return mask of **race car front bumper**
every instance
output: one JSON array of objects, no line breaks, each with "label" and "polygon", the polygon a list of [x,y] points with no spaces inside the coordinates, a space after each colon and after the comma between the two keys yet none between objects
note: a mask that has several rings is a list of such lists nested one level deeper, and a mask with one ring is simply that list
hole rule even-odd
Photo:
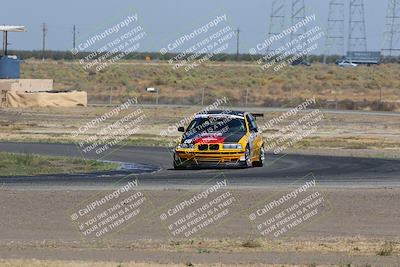
[{"label": "race car front bumper", "polygon": [[214,151],[216,152],[206,151],[203,152],[199,151],[175,150],[174,159],[177,162],[179,162],[184,165],[193,166],[197,166],[210,165],[214,166],[225,165],[233,166],[242,165],[245,161],[245,151],[236,150],[234,151]]}]

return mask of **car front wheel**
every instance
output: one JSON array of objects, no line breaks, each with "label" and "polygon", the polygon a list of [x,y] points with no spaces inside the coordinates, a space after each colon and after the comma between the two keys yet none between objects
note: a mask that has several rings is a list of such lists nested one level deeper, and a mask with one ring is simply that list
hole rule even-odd
[{"label": "car front wheel", "polygon": [[265,162],[265,152],[263,147],[261,147],[259,152],[259,156],[258,160],[253,162],[252,166],[255,167],[263,167]]},{"label": "car front wheel", "polygon": [[245,156],[244,167],[250,167],[252,166],[251,155],[250,149],[248,144],[246,147]]},{"label": "car front wheel", "polygon": [[176,154],[174,155],[173,164],[173,168],[176,170],[185,169],[186,166],[185,165],[181,160],[180,158],[176,156]]}]

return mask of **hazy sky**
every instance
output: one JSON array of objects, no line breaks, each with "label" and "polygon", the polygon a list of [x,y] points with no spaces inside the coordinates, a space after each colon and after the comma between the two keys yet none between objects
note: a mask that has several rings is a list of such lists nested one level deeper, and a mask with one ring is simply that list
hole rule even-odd
[{"label": "hazy sky", "polygon": [[[48,28],[47,47],[52,50],[68,50],[72,48],[72,25],[76,24],[79,32],[78,39],[83,40],[119,22],[129,14],[138,14],[139,18],[138,22],[144,29],[147,35],[141,42],[140,51],[158,51],[163,47],[180,36],[206,23],[212,18],[218,15],[227,14],[227,24],[234,28],[239,27],[241,31],[240,39],[240,49],[242,53],[247,53],[250,48],[265,39],[268,30],[271,2],[273,0],[250,0],[246,1],[230,0],[136,0],[132,1],[122,0],[34,0],[15,0],[2,2],[0,24],[13,25],[24,25],[28,28],[26,33],[10,33],[9,39],[12,44],[8,49],[40,50],[42,45],[41,36],[41,24],[46,21]],[[368,50],[380,50],[382,42],[388,0],[365,0],[368,47]],[[317,19],[316,24],[326,29],[328,10],[328,0],[305,0],[308,15],[316,13]],[[235,39],[229,47],[228,52],[236,51]],[[321,52],[322,43],[316,53]],[[346,20],[346,36],[348,25]],[[288,7],[291,1],[287,0]],[[346,19],[349,15],[347,10]]]}]

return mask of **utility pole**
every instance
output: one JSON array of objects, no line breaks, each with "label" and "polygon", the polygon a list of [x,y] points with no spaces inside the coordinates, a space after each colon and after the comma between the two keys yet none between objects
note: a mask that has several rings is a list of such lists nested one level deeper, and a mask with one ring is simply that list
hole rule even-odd
[{"label": "utility pole", "polygon": [[109,105],[112,106],[112,103],[113,89],[111,85],[110,90]]},{"label": "utility pole", "polygon": [[3,33],[3,50],[4,56],[7,56],[8,50],[8,33],[9,32],[5,31]]},{"label": "utility pole", "polygon": [[204,102],[205,92],[205,88],[203,88],[202,91],[202,97],[201,102],[201,106],[204,106]]},{"label": "utility pole", "polygon": [[73,25],[73,49],[77,48],[76,47],[76,25]]},{"label": "utility pole", "polygon": [[237,35],[237,49],[236,56],[236,60],[239,61],[239,40],[240,30],[238,26],[236,33]]},{"label": "utility pole", "polygon": [[45,60],[45,56],[46,42],[46,37],[48,30],[47,25],[46,27],[46,23],[43,23],[42,26],[42,37],[43,41],[42,54],[42,58],[43,62]]},{"label": "utility pole", "polygon": [[158,105],[159,101],[159,88],[157,88],[157,92],[155,93],[157,93],[156,98],[156,105]]},{"label": "utility pole", "polygon": [[249,88],[246,88],[245,104],[245,107],[249,106],[248,105],[249,89]]}]

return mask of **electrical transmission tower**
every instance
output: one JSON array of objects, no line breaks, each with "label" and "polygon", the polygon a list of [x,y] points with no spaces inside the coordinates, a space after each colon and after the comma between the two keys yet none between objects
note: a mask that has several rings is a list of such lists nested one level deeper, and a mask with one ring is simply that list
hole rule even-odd
[{"label": "electrical transmission tower", "polygon": [[326,49],[324,57],[324,63],[326,63],[326,59],[327,55],[338,55],[343,56],[345,52],[344,27],[345,29],[345,5],[344,0],[331,0],[329,3],[329,10],[327,30],[326,44],[325,45]]},{"label": "electrical transmission tower", "polygon": [[386,21],[386,30],[384,36],[384,42],[382,50],[382,54],[385,56],[396,56],[400,55],[400,0],[389,0],[388,8],[387,12]]},{"label": "electrical transmission tower", "polygon": [[348,51],[367,51],[367,47],[366,28],[365,23],[364,4],[364,0],[350,0],[350,9],[349,30],[348,47]]},{"label": "electrical transmission tower", "polygon": [[[273,0],[272,3],[271,8],[270,23],[268,36],[270,37],[281,34],[285,28],[285,19],[286,15],[285,4],[286,0]],[[267,49],[267,53],[276,49],[283,45],[285,41],[284,38],[283,39],[276,41],[272,44],[269,45]]]},{"label": "electrical transmission tower", "polygon": [[[305,19],[305,7],[304,0],[292,0],[291,15],[291,24],[292,26]],[[296,32],[291,32],[290,39],[292,41],[298,37],[306,32],[306,27],[304,26],[299,28]]]}]

